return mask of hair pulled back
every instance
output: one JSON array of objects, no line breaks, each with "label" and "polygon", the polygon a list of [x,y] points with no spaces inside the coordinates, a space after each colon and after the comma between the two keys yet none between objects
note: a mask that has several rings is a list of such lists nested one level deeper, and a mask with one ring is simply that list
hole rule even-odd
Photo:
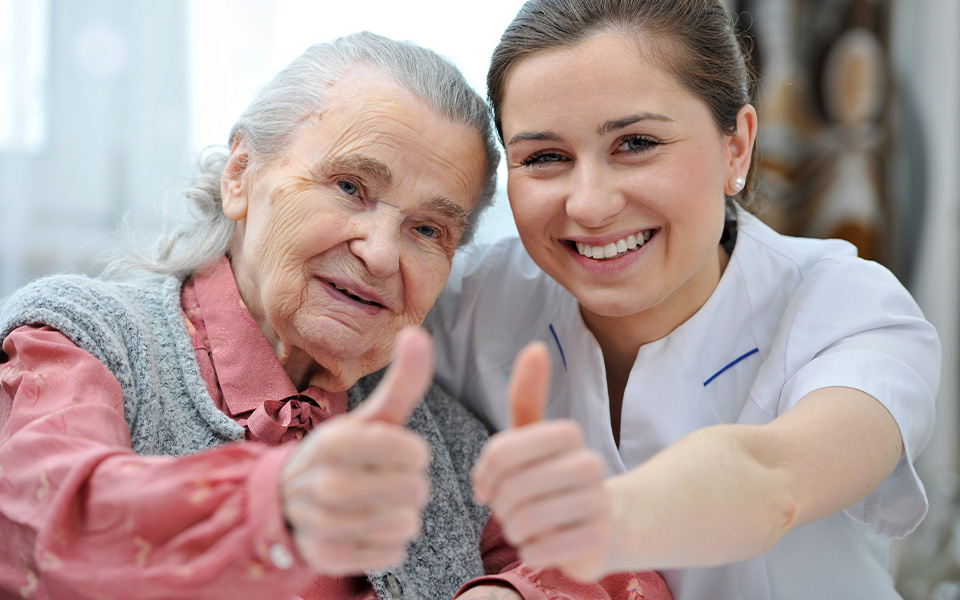
[{"label": "hair pulled back", "polygon": [[[633,38],[645,56],[676,77],[681,84],[707,104],[717,127],[723,134],[731,135],[737,132],[737,117],[741,108],[755,100],[756,80],[735,30],[732,18],[719,0],[528,0],[505,31],[493,53],[487,77],[488,96],[494,111],[495,125],[502,141],[502,110],[506,81],[513,67],[521,60],[536,53],[575,46],[597,35],[610,33]],[[755,145],[746,185],[736,198],[748,210],[756,210],[754,188],[757,165],[757,150]]]}]

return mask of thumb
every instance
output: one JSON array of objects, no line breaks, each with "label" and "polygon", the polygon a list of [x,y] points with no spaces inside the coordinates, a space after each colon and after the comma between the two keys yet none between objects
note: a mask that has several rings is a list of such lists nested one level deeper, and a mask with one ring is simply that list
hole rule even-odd
[{"label": "thumb", "polygon": [[543,342],[536,341],[527,345],[519,354],[512,371],[509,389],[509,398],[512,427],[520,427],[540,420],[546,405],[551,369],[551,364],[548,350]]},{"label": "thumb", "polygon": [[365,421],[379,421],[403,425],[422,398],[432,381],[434,361],[432,340],[425,330],[418,327],[407,327],[398,334],[392,363],[372,394],[353,414]]}]

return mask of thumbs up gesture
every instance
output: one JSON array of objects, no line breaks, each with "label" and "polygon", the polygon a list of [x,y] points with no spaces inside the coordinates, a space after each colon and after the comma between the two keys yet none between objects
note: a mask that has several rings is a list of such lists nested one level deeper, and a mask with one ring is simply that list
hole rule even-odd
[{"label": "thumbs up gesture", "polygon": [[602,457],[587,448],[579,425],[569,420],[541,421],[549,388],[550,362],[546,347],[536,341],[522,351],[514,365],[509,392],[512,428],[493,436],[481,454],[474,472],[474,487],[477,500],[489,505],[500,523],[507,541],[518,548],[522,560],[534,567],[560,567],[573,577],[586,581],[595,580],[605,574],[611,539],[610,504],[604,484],[605,471]]},{"label": "thumbs up gesture", "polygon": [[281,489],[285,514],[301,556],[318,573],[334,575],[355,574],[403,562],[408,542],[420,531],[421,510],[429,498],[429,482],[425,472],[430,460],[429,447],[420,437],[404,428],[404,424],[429,387],[433,371],[433,347],[429,336],[419,328],[408,328],[399,334],[393,363],[372,395],[354,411],[325,423],[306,436],[288,460],[281,474]]}]

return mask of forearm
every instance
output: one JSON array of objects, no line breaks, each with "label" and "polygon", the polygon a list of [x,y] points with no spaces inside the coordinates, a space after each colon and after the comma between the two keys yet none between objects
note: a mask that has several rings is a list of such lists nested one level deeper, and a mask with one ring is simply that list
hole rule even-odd
[{"label": "forearm", "polygon": [[889,476],[904,452],[898,425],[882,404],[865,393],[848,387],[821,388],[805,396],[795,407],[765,426],[727,425],[702,429],[675,443],[632,472],[607,481],[613,510],[613,567],[662,568],[715,565],[754,557],[768,550],[789,530],[847,508],[873,491]]},{"label": "forearm", "polygon": [[794,525],[797,514],[796,498],[783,472],[777,467],[754,460],[757,431],[746,431],[743,426],[717,426],[695,432],[664,450],[636,469],[606,482],[612,507],[611,562],[605,571],[654,568],[658,569],[713,565],[751,558],[768,550]]},{"label": "forearm", "polygon": [[[5,540],[2,562],[6,573],[0,587],[14,590],[33,581],[49,595],[63,598],[126,597],[135,591],[139,598],[179,598],[273,597],[277,592],[293,594],[308,584],[313,574],[297,559],[288,571],[273,563],[271,550],[278,544],[292,550],[277,503],[272,498],[280,452],[243,444],[185,458],[143,457],[84,441],[63,452],[70,441],[25,429],[3,444],[0,458],[19,456],[21,460],[5,460],[4,487],[0,491],[0,529]],[[40,454],[40,447],[47,448],[41,460],[32,461],[23,457]]]},{"label": "forearm", "polygon": [[[104,596],[124,597],[135,591],[139,598],[166,598],[172,595],[182,598],[272,597],[276,594],[294,595],[314,577],[297,556],[278,509],[267,496],[275,485],[269,483],[274,456],[250,456],[236,447],[214,453],[220,456],[197,456],[186,460],[163,462],[120,455],[80,457],[62,480],[52,474],[52,500],[32,519],[35,542],[23,552],[37,562],[29,568],[38,574],[40,584],[52,595],[71,599]],[[289,564],[273,560],[280,547],[294,560]],[[250,469],[249,477],[239,476],[238,469]],[[208,458],[211,464],[200,466]]]}]

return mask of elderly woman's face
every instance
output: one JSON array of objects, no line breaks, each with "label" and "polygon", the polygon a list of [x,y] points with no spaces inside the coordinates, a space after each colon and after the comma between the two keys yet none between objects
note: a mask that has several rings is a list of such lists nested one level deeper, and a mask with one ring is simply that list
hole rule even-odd
[{"label": "elderly woman's face", "polygon": [[426,104],[373,69],[362,69],[339,82],[332,90],[325,113],[305,121],[282,159],[261,165],[242,141],[233,151],[223,179],[224,212],[239,223],[230,255],[242,298],[298,386],[309,381],[330,390],[345,389],[362,376],[387,364],[395,336],[404,325],[420,324],[446,282],[455,249],[485,181],[485,146],[479,134],[436,113]]}]

